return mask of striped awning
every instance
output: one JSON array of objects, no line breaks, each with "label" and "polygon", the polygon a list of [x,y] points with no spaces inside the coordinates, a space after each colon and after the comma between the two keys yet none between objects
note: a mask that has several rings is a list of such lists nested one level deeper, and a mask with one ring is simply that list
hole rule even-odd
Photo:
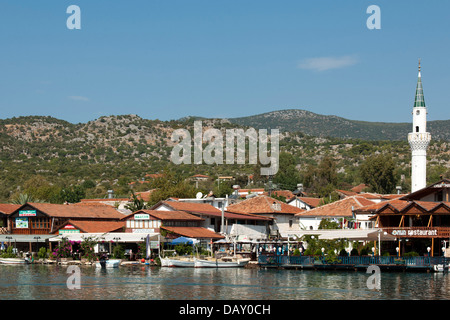
[{"label": "striped awning", "polygon": [[70,233],[56,236],[50,239],[50,241],[55,242],[61,241],[63,237],[66,238],[70,241],[82,241],[86,238],[91,237],[100,242],[117,242],[124,243],[128,242],[133,243],[146,241],[148,235],[151,241],[159,240],[157,238],[161,235],[157,233]]},{"label": "striped awning", "polygon": [[30,235],[16,234],[1,234],[0,237],[0,242],[23,242],[27,243],[32,242],[44,242],[56,236],[54,235],[38,235],[34,234]]}]

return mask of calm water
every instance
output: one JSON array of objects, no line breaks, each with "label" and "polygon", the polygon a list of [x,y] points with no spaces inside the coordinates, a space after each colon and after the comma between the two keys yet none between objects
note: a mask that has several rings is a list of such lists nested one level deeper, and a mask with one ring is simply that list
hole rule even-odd
[{"label": "calm water", "polygon": [[0,265],[0,300],[16,299],[71,300],[99,300],[112,299],[135,300],[169,300],[173,299],[180,300],[188,299],[195,300],[207,299],[212,300],[232,300],[236,299],[253,300],[291,300],[295,299],[330,300],[404,300],[417,299],[426,300],[430,299],[437,300],[448,299],[450,292],[449,274],[435,273],[381,273],[381,290],[368,289],[366,283],[370,275],[363,272],[331,271],[316,271],[245,269],[226,269],[164,268],[144,266],[129,266],[103,270],[90,267],[81,267],[81,289],[70,290],[67,286],[67,266],[32,265],[16,266]]}]

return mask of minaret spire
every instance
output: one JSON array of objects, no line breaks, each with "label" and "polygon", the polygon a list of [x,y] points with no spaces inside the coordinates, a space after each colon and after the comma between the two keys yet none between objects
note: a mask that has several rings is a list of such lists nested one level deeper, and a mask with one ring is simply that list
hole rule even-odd
[{"label": "minaret spire", "polygon": [[414,107],[426,107],[425,104],[423,92],[423,90],[421,78],[421,62],[419,58],[418,77],[416,89],[416,93],[415,98]]}]

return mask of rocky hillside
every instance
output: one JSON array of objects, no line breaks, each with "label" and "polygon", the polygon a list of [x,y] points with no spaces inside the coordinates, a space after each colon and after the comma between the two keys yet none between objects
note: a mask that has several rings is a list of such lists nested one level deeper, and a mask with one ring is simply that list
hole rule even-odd
[{"label": "rocky hillside", "polygon": [[[306,110],[290,109],[271,112],[247,117],[233,118],[228,119],[231,123],[265,129],[273,128],[277,128],[283,131],[295,132],[300,131],[309,135],[321,137],[334,137],[346,139],[380,140],[405,140],[412,127],[412,123],[394,123],[370,122],[350,120],[332,115],[321,115]],[[444,120],[440,121],[430,121],[427,123],[428,129],[434,140],[445,140],[450,141],[450,120]]]},{"label": "rocky hillside", "polygon": [[[135,115],[101,117],[87,123],[74,124],[50,117],[32,116],[0,120],[0,167],[2,174],[0,178],[0,200],[7,199],[10,194],[19,190],[24,181],[35,175],[40,175],[55,183],[70,185],[86,180],[91,180],[108,188],[118,183],[141,180],[146,174],[160,172],[170,161],[170,154],[174,144],[171,140],[172,131],[181,127],[192,131],[195,118],[190,118],[174,121],[147,120]],[[326,154],[334,157],[341,179],[350,184],[356,181],[358,166],[368,156],[379,153],[389,153],[396,161],[399,175],[409,176],[410,150],[405,137],[398,141],[374,141],[370,140],[313,136],[294,130],[297,119],[290,120],[299,110],[291,113],[279,112],[270,114],[268,118],[275,116],[284,126],[279,126],[281,132],[280,149],[294,155],[300,172],[310,164],[317,164]],[[180,175],[206,174],[211,176],[224,175],[249,175],[255,171],[254,165],[204,165],[180,165],[176,167]],[[429,174],[431,181],[450,168],[450,142],[433,140],[429,149]],[[237,119],[202,119],[203,130],[212,127],[223,129],[241,127],[233,122]],[[323,123],[316,117],[317,126],[328,127],[335,126],[336,121],[357,126],[352,122],[341,118],[323,117]],[[266,127],[263,115],[259,115],[254,123],[257,128]],[[306,129],[300,126],[296,129]]]}]

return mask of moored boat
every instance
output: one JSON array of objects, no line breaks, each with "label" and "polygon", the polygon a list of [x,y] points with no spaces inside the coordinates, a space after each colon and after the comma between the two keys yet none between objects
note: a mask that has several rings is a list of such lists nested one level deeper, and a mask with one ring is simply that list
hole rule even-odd
[{"label": "moored boat", "polygon": [[229,258],[223,257],[225,258],[215,259],[195,259],[195,267],[198,268],[228,268],[243,267],[249,263],[250,259],[248,258]]},{"label": "moored boat", "polygon": [[0,258],[0,263],[3,264],[24,264],[28,263],[28,261],[27,259],[17,258]]},{"label": "moored boat", "polygon": [[190,258],[161,258],[161,267],[194,267],[194,259]]},{"label": "moored boat", "polygon": [[115,268],[119,267],[121,260],[119,259],[111,259],[107,260],[101,260],[98,262],[96,262],[96,267],[101,268]]}]

